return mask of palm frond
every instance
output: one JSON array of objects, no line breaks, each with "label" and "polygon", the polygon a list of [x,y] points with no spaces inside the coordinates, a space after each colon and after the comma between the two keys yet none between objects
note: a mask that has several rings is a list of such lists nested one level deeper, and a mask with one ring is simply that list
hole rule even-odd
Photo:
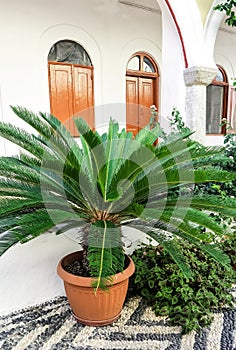
[{"label": "palm frond", "polygon": [[200,243],[199,248],[209,256],[211,257],[218,263],[227,269],[231,269],[230,260],[229,256],[224,252],[217,246],[212,244],[201,244]]},{"label": "palm frond", "polygon": [[153,128],[151,130],[149,126],[143,127],[137,134],[135,138],[136,141],[141,144],[146,145],[152,145],[157,140],[160,135],[162,131],[159,124],[158,124]]},{"label": "palm frond", "polygon": [[176,242],[173,239],[169,240],[162,240],[162,242],[159,238],[159,242],[172,258],[175,262],[183,274],[187,279],[190,279],[192,276],[192,271],[188,263],[186,258]]},{"label": "palm frond", "polygon": [[[167,223],[168,221],[172,224],[175,222],[174,226],[180,227],[179,223],[188,223],[192,226],[191,233],[193,228],[197,226],[201,226],[207,228],[216,234],[221,236],[225,233],[225,229],[212,218],[208,213],[191,208],[183,208],[179,207],[177,202],[176,207],[168,209],[156,209],[158,208],[152,209],[146,208],[140,216],[143,220],[147,221],[158,220],[163,221]],[[208,234],[201,235],[201,240],[209,240]]]},{"label": "palm frond", "polygon": [[27,132],[23,129],[17,127],[11,124],[7,123],[0,122],[0,136],[12,142],[23,149],[27,151],[36,157],[40,159],[44,156],[46,156],[46,154],[49,158],[51,155],[50,151],[45,146],[34,134],[31,134]]},{"label": "palm frond", "polygon": [[23,120],[32,127],[40,134],[44,136],[46,139],[50,139],[53,133],[53,129],[48,125],[48,123],[43,122],[42,118],[41,118],[35,113],[21,106],[10,106],[11,108],[18,117]]},{"label": "palm frond", "polygon": [[110,277],[117,273],[122,271],[124,267],[124,255],[122,247],[120,227],[115,226],[112,222],[106,221],[98,221],[91,225],[89,234],[88,247],[88,258],[91,276],[96,277],[96,280],[94,284],[95,292],[99,288],[105,288],[112,281]]},{"label": "palm frond", "polygon": [[109,276],[123,269],[124,259],[121,237],[120,226],[124,224],[136,227],[154,239],[161,241],[186,276],[191,276],[186,262],[172,240],[174,236],[194,244],[226,266],[228,260],[211,243],[217,238],[221,238],[224,233],[223,229],[209,213],[213,213],[236,217],[236,198],[223,198],[217,195],[197,195],[194,190],[195,184],[230,183],[235,180],[235,174],[221,169],[216,164],[225,159],[222,147],[205,147],[189,138],[192,132],[186,129],[183,133],[173,133],[156,144],[156,137],[162,133],[159,124],[152,130],[148,127],[144,128],[134,137],[123,129],[119,132],[119,126],[117,122],[110,120],[108,131],[100,135],[89,127],[87,123],[80,118],[75,118],[74,122],[80,134],[79,142],[74,139],[62,123],[52,115],[43,113],[36,114],[22,107],[11,107],[17,115],[33,129],[33,133],[6,123],[0,123],[0,135],[19,146],[23,151],[19,156],[9,157],[0,157],[0,254],[14,244],[27,241],[58,225],[55,231],[59,235],[72,227],[86,228],[81,237],[83,248],[88,252],[89,266],[97,288],[109,284]]},{"label": "palm frond", "polygon": [[[205,210],[209,212],[218,213],[231,217],[235,217],[236,213],[236,199],[227,197],[228,198],[222,198],[221,196],[217,195],[204,194],[204,196],[202,195],[198,195],[194,194],[191,200],[191,207],[200,210]],[[183,195],[183,197],[178,199],[178,203],[183,206],[187,203],[186,199]],[[168,202],[167,200],[167,205],[173,205],[171,200]]]}]

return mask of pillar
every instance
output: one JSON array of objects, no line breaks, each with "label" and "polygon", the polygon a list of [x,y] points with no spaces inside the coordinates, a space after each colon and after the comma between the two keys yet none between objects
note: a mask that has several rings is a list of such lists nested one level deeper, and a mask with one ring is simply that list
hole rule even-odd
[{"label": "pillar", "polygon": [[184,80],[186,87],[186,124],[192,131],[196,131],[195,132],[192,138],[201,143],[204,144],[206,133],[206,86],[210,84],[215,77],[217,73],[217,68],[198,66],[194,66],[184,70]]}]

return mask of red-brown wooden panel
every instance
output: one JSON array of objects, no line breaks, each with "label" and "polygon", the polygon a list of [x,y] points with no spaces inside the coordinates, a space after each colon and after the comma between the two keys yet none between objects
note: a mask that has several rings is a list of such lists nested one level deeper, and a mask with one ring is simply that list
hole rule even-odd
[{"label": "red-brown wooden panel", "polygon": [[71,65],[65,65],[49,64],[49,77],[50,97],[51,113],[57,117],[61,122],[66,123],[68,119],[73,113],[73,105],[72,76]]},{"label": "red-brown wooden panel", "polygon": [[138,131],[139,119],[139,109],[138,102],[139,104],[138,87],[138,78],[136,77],[132,77],[128,76],[126,79],[126,130],[133,133],[135,136]]},{"label": "red-brown wooden panel", "polygon": [[139,129],[140,129],[144,127],[148,124],[149,124],[151,115],[150,110],[150,106],[155,104],[154,89],[154,83],[153,79],[149,78],[139,78],[139,106],[140,104],[139,113]]},{"label": "red-brown wooden panel", "polygon": [[72,116],[82,116],[88,123],[91,128],[94,128],[94,115],[93,92],[93,72],[92,67],[82,67],[74,65],[54,62],[49,62],[49,81],[50,99],[51,113],[64,123],[67,128],[69,129],[73,136],[78,136],[78,133],[73,122]]},{"label": "red-brown wooden panel", "polygon": [[73,83],[74,87],[73,88],[74,94],[73,105],[74,115],[79,117],[83,117],[87,122],[91,128],[94,128],[94,114],[93,91],[93,72],[91,68],[87,68],[83,67],[73,66]]},{"label": "red-brown wooden panel", "polygon": [[155,85],[156,81],[154,79],[150,78],[126,76],[126,101],[127,105],[126,110],[126,115],[127,131],[132,131],[134,135],[142,128],[149,124],[151,115],[150,110],[150,106],[156,104],[155,89]]}]

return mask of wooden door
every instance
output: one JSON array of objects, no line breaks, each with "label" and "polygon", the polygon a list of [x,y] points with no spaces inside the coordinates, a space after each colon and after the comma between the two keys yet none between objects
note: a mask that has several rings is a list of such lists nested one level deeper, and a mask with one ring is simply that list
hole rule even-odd
[{"label": "wooden door", "polygon": [[83,117],[87,122],[91,128],[94,128],[94,115],[93,92],[93,72],[91,68],[81,67],[77,66],[73,66],[73,90],[74,94],[73,101],[73,107],[74,115],[79,117]]},{"label": "wooden door", "polygon": [[151,78],[135,77],[127,76],[126,79],[126,117],[127,131],[131,131],[135,136],[139,130],[149,124],[151,115],[150,112],[150,106],[156,104],[155,95],[155,80]]},{"label": "wooden door", "polygon": [[51,113],[57,117],[70,131],[73,136],[78,136],[78,133],[73,122],[72,116],[83,117],[88,123],[91,128],[94,128],[94,115],[93,92],[93,71],[92,67],[84,67],[72,64],[65,64],[54,62],[49,62],[49,81],[50,99]]},{"label": "wooden door", "polygon": [[70,65],[62,64],[49,64],[49,77],[50,99],[51,113],[58,118],[61,122],[65,123],[68,120],[69,116],[73,115],[73,96],[72,73],[72,68]]},{"label": "wooden door", "polygon": [[139,104],[138,78],[136,77],[132,77],[128,76],[126,79],[126,116],[127,114],[126,123],[126,130],[130,132],[133,132],[134,136],[137,132],[137,130],[139,122],[139,108],[138,104]]},{"label": "wooden door", "polygon": [[149,124],[151,115],[150,110],[150,106],[154,105],[155,103],[154,79],[150,78],[141,78],[140,76],[139,81],[139,122],[138,126],[139,130]]}]

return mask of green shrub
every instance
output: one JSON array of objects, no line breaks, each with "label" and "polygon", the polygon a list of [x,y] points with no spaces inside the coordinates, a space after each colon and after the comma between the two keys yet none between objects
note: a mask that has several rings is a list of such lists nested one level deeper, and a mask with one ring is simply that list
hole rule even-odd
[{"label": "green shrub", "polygon": [[[224,250],[224,251],[230,258],[232,267],[236,270],[236,230],[235,232],[236,227],[234,226],[231,228],[234,230],[232,234],[230,234],[224,238],[223,242],[222,242]],[[236,282],[235,279],[234,282]]]},{"label": "green shrub", "polygon": [[176,243],[182,251],[193,273],[191,279],[186,278],[166,250],[160,247],[144,246],[134,252],[132,256],[136,266],[136,271],[130,282],[131,295],[141,295],[153,309],[156,315],[168,316],[170,323],[182,327],[182,333],[187,333],[193,330],[198,330],[210,324],[212,320],[212,308],[218,308],[224,305],[232,306],[233,297],[229,292],[232,286],[232,281],[235,280],[235,272],[230,268],[227,269],[218,264],[190,243],[182,242],[176,240]]}]

